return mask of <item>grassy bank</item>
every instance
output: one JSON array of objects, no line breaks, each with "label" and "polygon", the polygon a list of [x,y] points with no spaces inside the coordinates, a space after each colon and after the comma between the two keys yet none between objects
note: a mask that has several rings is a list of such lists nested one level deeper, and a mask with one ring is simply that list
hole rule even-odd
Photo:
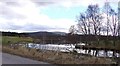
[{"label": "grassy bank", "polygon": [[[115,44],[113,41],[114,40],[107,40],[109,41],[105,40],[100,40],[99,42],[97,41],[87,41],[88,46],[89,44],[89,47],[104,48],[111,49],[119,50],[120,52],[120,40],[115,40]],[[84,42],[82,43],[86,43],[86,42]]]},{"label": "grassy bank", "polygon": [[113,63],[112,60],[107,58],[108,59],[104,58],[99,58],[95,57],[87,56],[80,54],[66,53],[51,51],[40,50],[34,49],[29,49],[24,47],[18,46],[15,48],[10,47],[9,44],[24,43],[28,43],[26,42],[30,43],[28,42],[33,42],[33,39],[29,37],[19,37],[15,36],[17,37],[9,36],[2,36],[2,42],[3,46],[2,47],[2,51],[8,53],[18,55],[20,56],[29,58],[34,59],[39,61],[43,61],[54,64],[111,64]]},{"label": "grassy bank", "polygon": [[71,53],[64,53],[52,51],[45,51],[33,49],[28,49],[24,47],[19,47],[15,49],[11,48],[8,46],[3,46],[2,49],[3,52],[9,53],[17,55],[24,57],[30,58],[33,59],[40,61],[42,61],[54,64],[111,64],[112,63],[111,59],[101,58],[94,57],[86,56],[79,54],[79,55]]},{"label": "grassy bank", "polygon": [[2,36],[2,44],[5,45],[11,44],[20,43],[33,42],[33,39],[29,37],[23,37],[11,36]]}]

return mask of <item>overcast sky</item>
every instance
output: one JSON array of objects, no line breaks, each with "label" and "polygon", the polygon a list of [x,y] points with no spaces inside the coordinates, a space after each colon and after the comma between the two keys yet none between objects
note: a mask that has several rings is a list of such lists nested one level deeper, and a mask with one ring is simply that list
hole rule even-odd
[{"label": "overcast sky", "polygon": [[[21,32],[42,31],[56,31],[67,32],[71,25],[73,25],[78,24],[74,21],[76,20],[76,16],[79,15],[80,12],[84,12],[89,4],[99,4],[100,7],[103,7],[104,3],[106,0],[0,0],[0,31],[10,31]],[[110,1],[112,6],[112,7],[116,9],[117,7],[117,2],[120,0],[107,0]]]}]

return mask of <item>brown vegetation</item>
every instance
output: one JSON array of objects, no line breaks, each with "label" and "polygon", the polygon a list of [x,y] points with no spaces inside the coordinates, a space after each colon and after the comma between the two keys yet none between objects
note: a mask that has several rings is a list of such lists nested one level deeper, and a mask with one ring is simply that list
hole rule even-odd
[{"label": "brown vegetation", "polygon": [[79,55],[71,53],[64,53],[52,51],[49,51],[45,50],[47,51],[43,50],[45,51],[41,50],[33,49],[28,49],[24,47],[12,48],[11,48],[8,46],[3,46],[2,49],[2,51],[8,53],[18,55],[24,57],[25,57],[37,60],[47,62],[54,64],[111,64],[112,62],[110,59],[100,58],[95,57],[85,56],[79,54]]}]

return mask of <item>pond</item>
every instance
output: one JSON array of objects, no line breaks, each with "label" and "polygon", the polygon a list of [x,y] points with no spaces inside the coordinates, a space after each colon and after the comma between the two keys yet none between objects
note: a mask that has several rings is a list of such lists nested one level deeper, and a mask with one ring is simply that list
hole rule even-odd
[{"label": "pond", "polygon": [[[56,51],[65,52],[76,51],[77,53],[88,54],[94,56],[95,56],[96,50],[90,50],[90,53],[89,50],[77,49],[76,50],[75,45],[71,44],[59,44],[61,45],[55,44],[39,44],[29,43],[27,44],[18,44],[20,45],[24,45],[24,47],[32,48],[44,50],[51,50]],[[107,52],[103,50],[98,50],[96,56],[99,57],[113,57],[113,51],[107,51]],[[120,57],[120,54],[119,53],[115,53],[116,58],[117,57]],[[84,45],[82,42],[81,45]]]}]

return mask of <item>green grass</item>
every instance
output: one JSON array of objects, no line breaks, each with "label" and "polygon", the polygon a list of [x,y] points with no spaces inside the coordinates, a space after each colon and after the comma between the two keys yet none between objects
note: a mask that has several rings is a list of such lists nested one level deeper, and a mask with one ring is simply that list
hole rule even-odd
[{"label": "green grass", "polygon": [[118,50],[120,50],[120,40],[115,40],[115,44],[114,46],[113,40],[105,41],[107,40],[101,40],[100,42],[99,40],[99,45],[97,41],[90,41],[86,43],[90,44],[90,46],[98,47],[107,48],[112,48],[110,49],[114,48]]},{"label": "green grass", "polygon": [[2,45],[5,45],[18,43],[24,43],[22,42],[26,43],[29,42],[33,42],[33,39],[29,37],[19,37],[15,36],[17,37],[13,36],[15,37],[11,36],[2,36]]}]

